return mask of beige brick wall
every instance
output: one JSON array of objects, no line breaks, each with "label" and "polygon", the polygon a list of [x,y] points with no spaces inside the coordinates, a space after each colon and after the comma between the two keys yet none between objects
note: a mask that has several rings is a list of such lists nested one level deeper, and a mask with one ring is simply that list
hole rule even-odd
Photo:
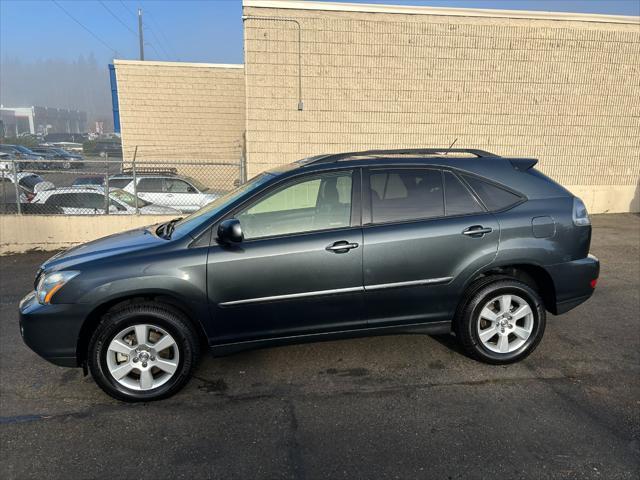
[{"label": "beige brick wall", "polygon": [[115,60],[115,66],[118,90],[124,160],[130,161],[137,146],[136,158],[138,162],[149,162],[160,164],[164,162],[177,163],[180,173],[193,176],[213,187],[228,188],[238,176],[239,167],[231,165],[204,166],[193,164],[206,162],[239,164],[245,127],[245,114],[244,71],[241,65],[223,65],[168,62]]},{"label": "beige brick wall", "polygon": [[[489,16],[460,16],[271,8],[244,6],[243,15],[294,19],[300,24],[302,69],[298,70],[298,32],[296,22],[249,18],[245,20],[245,50],[247,149],[249,174],[313,154],[379,148],[447,146],[457,137],[457,147],[481,148],[501,154],[538,157],[540,169],[587,200],[593,212],[640,210],[640,24],[588,20],[537,18],[493,18]],[[298,111],[298,73],[301,77],[304,111]]]}]

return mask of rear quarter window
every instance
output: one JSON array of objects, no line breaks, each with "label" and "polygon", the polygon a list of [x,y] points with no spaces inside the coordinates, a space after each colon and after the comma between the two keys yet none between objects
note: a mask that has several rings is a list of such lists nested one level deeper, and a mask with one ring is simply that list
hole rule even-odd
[{"label": "rear quarter window", "polygon": [[446,216],[461,215],[477,213],[484,211],[467,187],[452,173],[445,171],[444,174],[445,196]]},{"label": "rear quarter window", "polygon": [[520,202],[523,198],[523,197],[498,186],[471,176],[463,175],[463,177],[488,209],[492,211],[503,210],[512,206]]}]

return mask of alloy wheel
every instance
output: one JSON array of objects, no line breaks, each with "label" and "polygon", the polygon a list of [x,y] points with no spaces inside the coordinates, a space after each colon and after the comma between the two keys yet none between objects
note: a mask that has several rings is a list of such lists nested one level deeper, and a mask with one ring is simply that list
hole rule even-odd
[{"label": "alloy wheel", "polygon": [[137,324],[126,328],[115,335],[109,344],[106,354],[106,362],[110,374],[119,384],[130,389],[143,391],[157,388],[169,381],[178,369],[180,354],[178,345],[172,335],[160,327],[150,324]]},{"label": "alloy wheel", "polygon": [[487,302],[480,311],[477,322],[477,333],[480,341],[485,348],[493,352],[505,354],[513,352],[522,347],[532,334],[535,319],[531,306],[522,298],[516,295],[504,294],[493,298]]}]

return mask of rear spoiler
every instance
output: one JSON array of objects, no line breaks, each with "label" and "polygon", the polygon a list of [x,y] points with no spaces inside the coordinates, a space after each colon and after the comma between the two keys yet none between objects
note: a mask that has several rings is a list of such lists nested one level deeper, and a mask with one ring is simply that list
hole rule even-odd
[{"label": "rear spoiler", "polygon": [[511,159],[509,160],[512,165],[516,170],[521,171],[525,171],[530,169],[538,163],[538,159],[526,158],[518,158],[516,159]]}]

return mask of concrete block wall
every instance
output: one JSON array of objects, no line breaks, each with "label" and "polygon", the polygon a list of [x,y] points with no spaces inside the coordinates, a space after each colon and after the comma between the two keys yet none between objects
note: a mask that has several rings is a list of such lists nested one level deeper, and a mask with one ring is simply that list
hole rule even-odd
[{"label": "concrete block wall", "polygon": [[68,248],[72,246],[84,243],[113,234],[167,221],[173,216],[146,215],[18,215],[0,215],[0,255],[28,252],[34,250],[50,251]]},{"label": "concrete block wall", "polygon": [[[223,162],[238,163],[242,152],[245,123],[245,112],[244,73],[242,65],[232,65],[171,62],[115,60],[124,158],[131,161],[137,146],[136,159],[141,162]],[[191,165],[181,167],[181,173],[195,177],[211,185],[224,177],[232,177],[231,182],[237,178],[239,169],[227,166],[205,168]]]},{"label": "concrete block wall", "polygon": [[[394,7],[244,0],[247,150],[249,175],[313,154],[380,148],[447,146],[457,138],[456,147],[482,148],[503,155],[533,156],[540,160],[539,169],[584,198],[592,212],[640,211],[640,25],[635,17],[536,14],[531,16],[483,11],[461,13],[442,9]],[[304,110],[298,111],[299,81]]]}]

